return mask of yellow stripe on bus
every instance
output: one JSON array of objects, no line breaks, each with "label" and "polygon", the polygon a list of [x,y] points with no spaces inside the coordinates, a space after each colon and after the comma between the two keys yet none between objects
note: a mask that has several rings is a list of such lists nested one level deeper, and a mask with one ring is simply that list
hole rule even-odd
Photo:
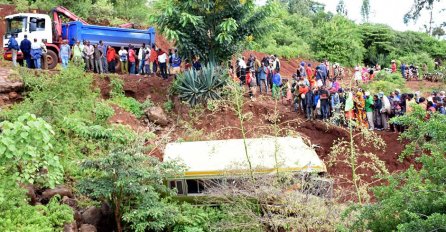
[{"label": "yellow stripe on bus", "polygon": [[[215,176],[227,174],[241,174],[250,172],[247,170],[239,170],[235,171],[230,170],[232,171],[195,171],[185,172],[185,176],[187,177],[194,176]],[[325,166],[312,166],[310,167],[289,168],[279,168],[278,171],[281,172],[300,171],[308,169],[321,172],[326,172],[326,170]],[[254,173],[267,173],[274,172],[278,169],[272,168],[269,169],[256,169],[255,168]]]}]

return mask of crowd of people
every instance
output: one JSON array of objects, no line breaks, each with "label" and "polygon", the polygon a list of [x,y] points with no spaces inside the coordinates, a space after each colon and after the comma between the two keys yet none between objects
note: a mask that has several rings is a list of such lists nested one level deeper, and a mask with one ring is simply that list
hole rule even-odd
[{"label": "crowd of people", "polygon": [[[118,50],[111,46],[106,46],[103,41],[93,44],[89,41],[78,41],[71,47],[65,39],[60,46],[59,57],[63,68],[66,68],[70,62],[74,62],[78,65],[83,62],[86,72],[94,72],[99,74],[106,73],[116,73],[116,69],[118,62],[122,74],[150,75],[154,75],[158,72],[163,79],[167,79],[169,75],[175,75],[181,72],[182,64],[187,69],[192,67],[198,70],[202,69],[199,59],[194,59],[193,65],[189,64],[187,59],[183,62],[176,49],[169,49],[168,53],[159,48],[154,45],[148,47],[144,43],[138,47],[130,44],[126,47],[122,47]],[[13,35],[8,42],[8,48],[12,54],[13,65],[17,67],[17,53],[21,51],[28,68],[37,69],[46,69],[46,58],[47,50],[45,40],[39,41],[36,38],[32,43],[25,34],[24,38],[19,45]]]},{"label": "crowd of people", "polygon": [[389,93],[380,92],[371,93],[361,89],[359,85],[373,80],[377,72],[383,71],[379,65],[372,67],[355,67],[355,71],[352,77],[357,85],[343,89],[340,82],[346,75],[343,68],[336,62],[332,67],[326,59],[314,68],[311,63],[301,62],[299,67],[290,79],[281,76],[281,63],[276,55],[267,56],[260,59],[253,55],[246,59],[242,57],[236,61],[235,68],[231,65],[229,71],[234,80],[245,86],[249,89],[249,96],[254,101],[257,95],[257,87],[261,95],[270,92],[273,99],[281,99],[284,104],[290,105],[295,112],[302,113],[309,120],[319,119],[324,120],[330,120],[339,125],[346,125],[348,119],[353,119],[358,126],[363,126],[373,130],[387,130],[397,132],[405,128],[389,123],[390,118],[412,111],[412,104],[420,104],[430,113],[437,111],[442,114],[446,114],[445,108],[446,104],[445,92],[432,93],[432,95],[426,98],[419,93],[402,93],[398,88]]},{"label": "crowd of people", "polygon": [[17,55],[18,51],[21,51],[24,59],[28,68],[38,69],[47,68],[47,62],[45,58],[47,53],[46,41],[43,38],[40,42],[38,39],[34,38],[32,42],[27,38],[27,35],[25,35],[23,40],[22,40],[19,45],[13,34],[8,41],[8,49],[11,51],[12,55],[13,66],[17,66]]}]

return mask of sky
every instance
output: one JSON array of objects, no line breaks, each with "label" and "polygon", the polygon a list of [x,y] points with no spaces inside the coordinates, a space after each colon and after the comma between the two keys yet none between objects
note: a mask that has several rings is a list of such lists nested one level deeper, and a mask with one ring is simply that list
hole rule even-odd
[{"label": "sky", "polygon": [[[416,23],[410,22],[406,25],[404,24],[403,19],[404,15],[410,10],[413,4],[414,0],[369,0],[371,6],[369,22],[386,24],[390,26],[394,29],[400,31],[410,30],[415,31],[424,31],[423,24],[427,24],[429,20],[429,15],[427,11],[423,11],[421,16]],[[344,0],[348,13],[348,17],[358,23],[362,23],[360,11],[362,0]],[[434,6],[438,9],[434,13],[434,22],[439,24],[446,21],[446,11],[439,13],[439,9],[446,9],[446,0],[441,0],[440,2],[436,2]],[[336,14],[336,7],[339,1],[340,0],[314,0],[316,1],[325,4],[326,11],[330,11]],[[267,1],[265,0],[257,0],[259,5]]]}]

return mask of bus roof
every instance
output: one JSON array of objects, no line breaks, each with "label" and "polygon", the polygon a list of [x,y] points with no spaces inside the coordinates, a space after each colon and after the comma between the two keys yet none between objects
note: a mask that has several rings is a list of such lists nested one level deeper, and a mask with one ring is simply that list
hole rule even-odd
[{"label": "bus roof", "polygon": [[[243,139],[232,139],[230,140],[198,141],[199,142],[179,142],[167,144],[164,153],[164,161],[178,161],[187,167],[185,177],[205,177],[218,176],[232,172],[246,172],[250,170],[247,162]],[[322,160],[318,157],[315,151],[303,142],[302,138],[286,137],[274,137],[270,138],[266,138],[246,139],[247,149],[253,169],[258,173],[272,173],[279,169],[279,171],[300,172],[326,172],[326,167]]]}]

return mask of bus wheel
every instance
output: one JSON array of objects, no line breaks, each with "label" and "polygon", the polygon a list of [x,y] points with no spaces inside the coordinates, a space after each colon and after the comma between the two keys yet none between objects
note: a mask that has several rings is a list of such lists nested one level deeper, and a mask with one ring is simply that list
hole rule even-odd
[{"label": "bus wheel", "polygon": [[54,69],[57,65],[58,61],[58,57],[54,51],[50,50],[49,51],[48,49],[46,58],[47,64],[48,69]]}]

